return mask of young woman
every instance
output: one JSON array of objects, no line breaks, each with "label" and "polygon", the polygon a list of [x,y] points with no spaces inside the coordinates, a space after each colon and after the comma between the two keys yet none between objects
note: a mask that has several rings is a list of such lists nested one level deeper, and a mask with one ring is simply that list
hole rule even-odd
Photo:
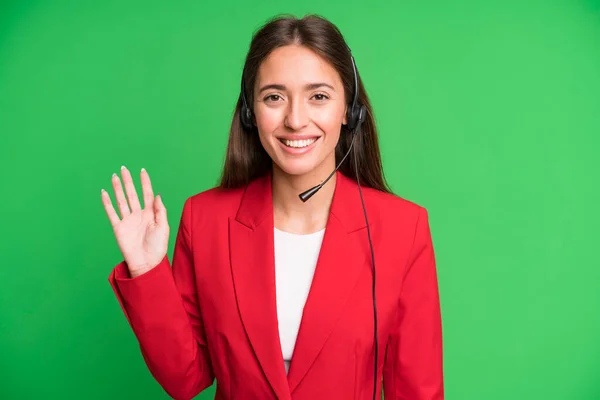
[{"label": "young woman", "polygon": [[254,399],[339,400],[381,398],[382,389],[386,400],[443,400],[442,329],[435,261],[426,208],[390,193],[384,181],[373,113],[350,52],[340,32],[331,22],[314,15],[298,19],[286,16],[273,19],[254,35],[242,75],[242,86],[231,127],[223,175],[219,186],[191,196],[184,204],[171,265],[167,255],[169,231],[166,209],[159,194],[155,198],[148,173],[143,168],[140,175],[145,209],[141,208],[130,172],[124,166],[121,171],[126,198],[118,175],[113,174],[112,182],[121,218],[115,211],[108,193],[102,190],[102,200],[124,258],[110,274],[109,281],[136,336],[148,368],[167,393],[177,399],[190,399],[217,380],[216,399]]}]

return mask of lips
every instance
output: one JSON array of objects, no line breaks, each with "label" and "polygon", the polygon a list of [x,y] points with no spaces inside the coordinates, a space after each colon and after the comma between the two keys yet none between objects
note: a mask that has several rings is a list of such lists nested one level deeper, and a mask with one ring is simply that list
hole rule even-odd
[{"label": "lips", "polygon": [[279,138],[280,143],[281,142],[288,147],[295,148],[301,148],[306,147],[310,145],[315,142],[318,138],[317,137],[313,137],[313,138],[288,140],[288,139],[283,138]]},{"label": "lips", "polygon": [[311,151],[320,141],[320,137],[311,137],[309,138],[301,138],[303,139],[294,138],[294,140],[290,140],[283,138],[279,138],[278,141],[281,147],[286,153],[294,155],[300,155],[305,154]]}]

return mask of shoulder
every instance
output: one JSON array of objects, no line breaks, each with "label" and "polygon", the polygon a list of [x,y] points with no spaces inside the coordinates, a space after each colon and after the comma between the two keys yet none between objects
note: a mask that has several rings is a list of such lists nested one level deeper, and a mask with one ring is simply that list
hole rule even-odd
[{"label": "shoulder", "polygon": [[419,220],[427,219],[427,208],[423,205],[414,201],[393,193],[384,192],[376,189],[361,187],[366,208],[369,219],[375,224],[382,226],[395,227],[403,227],[411,229],[415,227]]},{"label": "shoulder", "polygon": [[207,207],[214,208],[214,210],[226,210],[231,207],[235,207],[237,208],[245,190],[245,187],[226,189],[218,187],[213,187],[192,195],[185,201],[190,203],[194,208],[199,207]]},{"label": "shoulder", "polygon": [[365,188],[361,187],[364,196],[369,199],[371,203],[375,204],[380,207],[388,208],[393,211],[414,213],[425,207],[415,201],[414,201],[398,195],[394,193],[385,192],[371,188]]},{"label": "shoulder", "polygon": [[226,219],[230,216],[235,216],[245,189],[245,187],[230,189],[226,189],[218,187],[212,187],[203,191],[194,194],[186,198],[183,208],[183,218],[188,220],[196,228],[209,225],[219,220]]},{"label": "shoulder", "polygon": [[417,213],[426,207],[415,201],[390,192],[386,192],[369,187],[360,186],[366,203],[367,201],[374,206],[380,208],[384,208],[386,212],[403,213]]}]

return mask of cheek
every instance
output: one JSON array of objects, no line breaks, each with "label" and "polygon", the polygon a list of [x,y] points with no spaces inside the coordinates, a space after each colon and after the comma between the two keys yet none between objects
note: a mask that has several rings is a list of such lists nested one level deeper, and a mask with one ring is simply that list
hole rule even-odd
[{"label": "cheek", "polygon": [[323,126],[331,127],[333,126],[337,127],[341,126],[344,122],[344,117],[345,105],[337,103],[331,103],[326,106],[314,108],[312,115],[313,121]]},{"label": "cheek", "polygon": [[280,126],[282,122],[282,118],[281,111],[274,109],[263,109],[256,112],[256,123],[260,131],[267,132],[272,132],[276,130]]},{"label": "cheek", "polygon": [[319,112],[314,115],[313,120],[314,124],[328,137],[325,138],[329,141],[333,140],[337,142],[340,132],[343,119],[342,111],[338,110],[333,110],[324,110]]}]

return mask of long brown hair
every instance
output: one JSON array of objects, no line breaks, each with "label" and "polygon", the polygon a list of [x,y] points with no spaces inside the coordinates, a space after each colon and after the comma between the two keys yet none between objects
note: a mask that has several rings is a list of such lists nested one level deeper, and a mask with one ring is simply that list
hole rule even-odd
[{"label": "long brown hair", "polygon": [[[272,51],[280,47],[293,44],[307,47],[330,63],[340,75],[344,88],[346,103],[350,103],[354,89],[354,78],[350,52],[340,31],[335,25],[323,17],[312,14],[299,19],[286,13],[271,19],[254,33],[246,59],[243,72],[244,88],[249,106],[253,104],[254,97],[253,90],[259,67]],[[220,186],[225,189],[243,187],[252,180],[265,174],[272,168],[272,160],[260,142],[256,127],[251,131],[246,131],[241,124],[239,117],[242,101],[240,93],[233,116]],[[391,192],[384,178],[375,122],[371,106],[359,73],[358,77],[359,93],[358,101],[366,106],[367,114],[353,145],[354,149],[340,167],[340,171],[346,176],[356,180],[355,160],[357,161],[360,181],[361,185],[374,188],[386,192]],[[348,151],[352,137],[346,126],[342,125],[339,140],[335,150],[336,165]]]}]

